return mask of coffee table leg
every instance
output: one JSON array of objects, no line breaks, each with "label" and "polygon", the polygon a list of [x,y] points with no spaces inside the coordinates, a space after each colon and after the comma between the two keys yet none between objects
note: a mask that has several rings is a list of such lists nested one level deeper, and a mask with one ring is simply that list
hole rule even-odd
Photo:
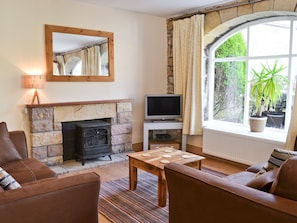
[{"label": "coffee table leg", "polygon": [[162,171],[159,173],[158,180],[158,204],[161,208],[162,207],[166,206],[167,194],[167,184],[164,171]]},{"label": "coffee table leg", "polygon": [[133,162],[129,157],[129,189],[131,190],[135,190],[137,185],[137,168],[133,166]]}]

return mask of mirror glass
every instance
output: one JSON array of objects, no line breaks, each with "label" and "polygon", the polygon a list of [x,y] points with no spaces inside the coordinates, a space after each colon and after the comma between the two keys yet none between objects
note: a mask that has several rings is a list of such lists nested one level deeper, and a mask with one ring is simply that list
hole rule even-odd
[{"label": "mirror glass", "polygon": [[109,32],[59,26],[45,25],[46,49],[47,73],[47,80],[50,81],[114,81],[113,48],[113,33]]}]

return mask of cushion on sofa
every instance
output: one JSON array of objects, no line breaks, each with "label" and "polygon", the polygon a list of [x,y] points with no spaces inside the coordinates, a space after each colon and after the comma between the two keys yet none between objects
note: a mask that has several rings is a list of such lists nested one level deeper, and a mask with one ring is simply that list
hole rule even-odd
[{"label": "cushion on sofa", "polygon": [[256,175],[253,179],[246,184],[246,186],[254,188],[262,191],[269,192],[270,189],[272,184],[274,181],[277,174],[277,170],[276,169],[267,172],[260,175]]},{"label": "cushion on sofa", "polygon": [[11,190],[21,188],[21,185],[9,174],[3,169],[0,166],[0,187],[4,189],[2,190]]},{"label": "cushion on sofa", "polygon": [[248,167],[246,170],[247,171],[255,173],[258,173],[261,169],[262,171],[263,167],[267,165],[267,160],[266,162],[258,163]]},{"label": "cushion on sofa", "polygon": [[276,195],[288,198],[297,201],[297,192],[296,187],[297,189],[297,179],[296,175],[297,169],[297,158],[296,156],[291,158],[284,162],[282,166],[280,167],[275,180],[272,185],[271,188],[270,192]]},{"label": "cushion on sofa", "polygon": [[275,149],[274,149],[268,161],[268,165],[267,166],[268,170],[269,170],[273,169],[278,168],[288,159],[293,156],[297,156],[297,151],[294,151],[282,149],[277,148]]},{"label": "cushion on sofa", "polygon": [[291,157],[296,156],[297,156],[297,151],[286,150],[286,149],[275,148],[271,154],[268,160],[268,161],[263,167],[257,174],[259,175],[274,169],[278,169],[285,161]]},{"label": "cushion on sofa", "polygon": [[28,159],[13,161],[3,164],[0,166],[4,169],[9,173],[21,184],[28,182],[34,181],[47,178],[54,177],[56,176],[56,173],[53,171],[43,163],[34,158],[28,158]]},{"label": "cushion on sofa", "polygon": [[1,122],[0,125],[0,165],[7,162],[15,160],[19,160],[23,158],[21,156],[18,152],[15,147],[15,146],[11,140],[10,141],[9,134],[7,128],[7,126],[5,122]]}]

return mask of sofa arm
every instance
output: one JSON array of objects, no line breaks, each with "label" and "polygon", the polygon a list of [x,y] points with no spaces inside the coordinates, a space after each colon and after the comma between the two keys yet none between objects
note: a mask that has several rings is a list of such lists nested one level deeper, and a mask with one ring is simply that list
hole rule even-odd
[{"label": "sofa arm", "polygon": [[96,223],[98,220],[98,202],[100,186],[100,177],[95,173],[87,173],[63,178],[48,179],[34,182],[35,183],[25,184],[22,188],[3,192],[0,192],[0,210],[1,222],[5,222],[22,223],[26,222],[35,223],[45,222],[50,223],[63,223],[67,222],[76,223],[86,222],[91,223]]},{"label": "sofa arm", "polygon": [[165,165],[165,171],[169,194],[169,219],[170,223],[180,222],[187,223],[194,222],[223,223],[238,222],[242,223],[263,222],[277,223],[282,222],[292,223],[297,221],[297,202],[295,201],[280,197],[245,186],[230,182],[219,177],[179,164],[171,163]]},{"label": "sofa arm", "polygon": [[10,131],[9,133],[9,137],[11,141],[12,141],[16,148],[19,153],[23,159],[26,158],[28,158],[27,143],[26,136],[24,131],[18,130],[20,131]]}]

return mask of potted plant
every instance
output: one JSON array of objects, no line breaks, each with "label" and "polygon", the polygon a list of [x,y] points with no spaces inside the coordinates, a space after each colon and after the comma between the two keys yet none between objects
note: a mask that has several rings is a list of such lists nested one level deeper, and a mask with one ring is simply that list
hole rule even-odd
[{"label": "potted plant", "polygon": [[252,132],[262,132],[264,129],[267,121],[267,117],[263,116],[263,112],[264,110],[268,111],[269,109],[274,107],[279,99],[280,99],[282,95],[282,91],[286,83],[288,83],[288,79],[280,73],[286,68],[282,65],[278,66],[277,61],[275,61],[272,67],[268,65],[261,64],[262,68],[259,72],[252,68],[252,79],[250,80],[251,84],[251,97],[254,101],[254,105],[257,111],[250,117],[250,126]]}]

